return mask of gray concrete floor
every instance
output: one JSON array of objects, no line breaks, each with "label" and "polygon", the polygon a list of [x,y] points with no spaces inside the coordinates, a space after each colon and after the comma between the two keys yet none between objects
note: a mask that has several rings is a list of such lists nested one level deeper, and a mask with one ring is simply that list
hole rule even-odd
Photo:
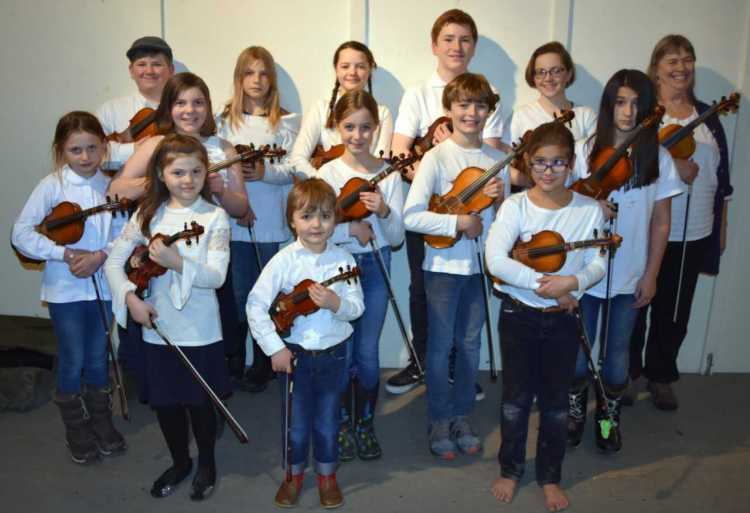
[{"label": "gray concrete floor", "polygon": [[[230,401],[230,408],[251,437],[248,445],[239,445],[229,429],[217,445],[217,461],[220,478],[216,493],[203,505],[189,501],[189,480],[173,496],[156,501],[147,493],[153,480],[171,463],[152,411],[131,398],[132,423],[115,419],[130,445],[127,453],[92,466],[80,466],[70,463],[57,410],[51,402],[29,413],[0,413],[0,513],[41,512],[112,513],[127,512],[240,511],[251,512],[280,511],[271,504],[281,478],[279,392],[274,381],[266,392],[255,396],[238,391]],[[723,375],[707,377],[687,375],[675,387],[682,404],[677,412],[657,412],[644,390],[635,406],[623,411],[624,450],[618,455],[602,456],[595,451],[590,422],[583,445],[567,453],[562,478],[575,512],[750,512],[750,487],[745,479],[750,466],[750,409],[747,405],[750,375]],[[542,494],[534,481],[534,458],[538,414],[532,413],[527,472],[512,506],[498,504],[487,490],[498,470],[496,454],[500,439],[498,416],[501,386],[489,384],[486,373],[480,377],[488,397],[477,405],[474,415],[475,428],[483,439],[484,451],[476,457],[461,456],[453,463],[440,462],[428,453],[426,438],[426,406],[424,386],[398,398],[382,394],[376,428],[385,454],[381,460],[367,463],[356,461],[343,465],[337,474],[347,501],[341,511],[374,512],[435,512],[544,511]],[[314,477],[309,473],[298,511],[319,510]],[[383,381],[392,371],[383,372]]]}]

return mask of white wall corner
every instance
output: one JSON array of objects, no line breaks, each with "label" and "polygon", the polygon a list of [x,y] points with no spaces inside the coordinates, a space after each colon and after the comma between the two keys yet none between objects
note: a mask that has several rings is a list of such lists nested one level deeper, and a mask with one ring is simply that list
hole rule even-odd
[{"label": "white wall corner", "polygon": [[575,0],[550,0],[550,7],[551,11],[550,20],[550,40],[555,40],[561,43],[570,51],[572,40],[572,33],[571,29],[572,23],[574,4]]},{"label": "white wall corner", "polygon": [[350,0],[350,40],[354,40],[359,41],[369,46],[369,0]]}]

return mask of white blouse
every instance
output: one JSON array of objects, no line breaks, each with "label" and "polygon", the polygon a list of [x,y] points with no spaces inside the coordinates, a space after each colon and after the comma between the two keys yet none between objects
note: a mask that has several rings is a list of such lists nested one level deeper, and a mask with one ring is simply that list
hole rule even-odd
[{"label": "white blouse", "polygon": [[[189,245],[182,238],[173,244],[183,259],[182,274],[169,268],[165,274],[150,280],[148,297],[144,300],[156,308],[159,325],[175,344],[187,346],[198,346],[207,345],[222,339],[217,297],[214,290],[224,284],[229,260],[229,217],[223,209],[199,197],[191,206],[182,208],[172,208],[165,205],[160,206],[150,223],[151,236],[159,233],[168,236],[184,230],[185,225],[195,221],[204,228],[204,233]],[[125,265],[133,250],[140,244],[148,245],[149,241],[141,232],[139,222],[138,210],[114,244],[105,266],[106,275],[113,293],[113,309],[117,322],[124,327],[127,321],[126,293],[136,290],[136,285],[128,280],[124,270]],[[146,342],[159,345],[165,344],[156,331],[143,327],[143,338]]]},{"label": "white blouse", "polygon": [[[390,212],[388,216],[383,219],[373,212],[362,220],[368,222],[371,226],[375,235],[375,246],[379,248],[386,246],[397,246],[401,244],[404,238],[404,228],[402,212],[404,203],[403,192],[403,182],[399,172],[393,172],[377,184],[384,201],[388,205]],[[333,187],[338,196],[342,188],[351,178],[357,178],[369,180],[378,173],[388,168],[388,164],[384,163],[379,169],[371,173],[364,173],[354,170],[340,158],[323,165],[318,172],[318,177],[324,180]],[[350,222],[337,224],[331,240],[352,253],[365,253],[373,251],[370,245],[361,246],[356,237],[349,235]]]},{"label": "white blouse", "polygon": [[[317,101],[305,115],[298,135],[293,147],[291,161],[296,171],[301,178],[316,177],[317,171],[310,162],[316,146],[320,144],[325,150],[329,150],[333,145],[341,144],[341,136],[335,127],[330,129],[325,127],[329,111],[329,100],[322,100]],[[389,108],[384,105],[378,105],[379,126],[375,131],[370,151],[377,156],[382,152],[387,155],[389,153],[393,131],[393,121]]]},{"label": "white blouse", "polygon": [[[265,172],[262,181],[245,182],[247,194],[257,218],[252,228],[256,242],[282,242],[288,240],[290,234],[285,215],[286,200],[291,186],[294,173],[290,155],[295,138],[299,130],[299,115],[289,114],[282,117],[276,129],[272,130],[266,117],[244,114],[241,126],[237,128],[232,127],[228,118],[217,117],[218,135],[234,145],[240,144],[247,145],[253,143],[256,147],[275,144],[287,151],[287,155],[273,164],[265,159]],[[230,221],[233,241],[251,242],[248,226],[240,226],[233,217]]]},{"label": "white blouse", "polygon": [[[13,226],[11,238],[13,246],[24,255],[34,259],[46,261],[42,279],[41,300],[53,303],[63,303],[96,299],[96,293],[91,278],[78,278],[70,272],[68,264],[63,260],[65,248],[86,250],[90,251],[105,250],[110,238],[111,213],[107,212],[100,213],[86,217],[83,236],[78,242],[65,246],[59,245],[37,232],[35,228],[53,208],[63,201],[76,202],[83,210],[106,203],[106,192],[110,179],[99,170],[90,179],[78,175],[66,164],[59,173],[53,173],[42,179],[32,192]],[[103,299],[109,299],[109,290],[104,280],[98,279]]]},{"label": "white blouse", "polygon": [[[517,107],[511,115],[510,121],[506,124],[509,128],[509,132],[505,138],[507,143],[516,143],[529,130],[533,130],[542,124],[554,121],[554,117],[542,107],[538,99],[533,102]],[[589,138],[596,130],[597,116],[593,109],[587,106],[574,106],[572,110],[575,116],[571,122],[565,125],[572,133],[575,141]]]},{"label": "white blouse", "polygon": [[[248,297],[246,308],[247,317],[252,335],[266,355],[271,356],[286,346],[276,330],[269,313],[271,305],[279,293],[289,293],[305,278],[319,283],[331,278],[357,265],[350,253],[329,242],[322,253],[312,253],[298,240],[283,248],[266,264]],[[340,307],[336,313],[324,308],[306,316],[302,315],[296,318],[287,341],[299,345],[308,350],[322,350],[333,346],[347,339],[353,331],[350,321],[357,319],[364,311],[364,300],[359,281],[350,280],[333,283],[330,287],[340,298]]]}]

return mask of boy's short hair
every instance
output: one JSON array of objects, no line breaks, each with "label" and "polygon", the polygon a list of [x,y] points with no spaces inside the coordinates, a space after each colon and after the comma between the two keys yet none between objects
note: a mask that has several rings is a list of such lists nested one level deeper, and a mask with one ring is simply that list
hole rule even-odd
[{"label": "boy's short hair", "polygon": [[467,72],[456,77],[445,87],[442,97],[442,105],[446,110],[450,110],[452,103],[463,100],[467,100],[479,102],[487,104],[490,112],[494,111],[500,98],[497,94],[493,92],[491,87],[484,75]]},{"label": "boy's short hair", "polygon": [[296,236],[296,232],[292,225],[293,217],[293,213],[298,210],[303,210],[313,212],[319,209],[330,209],[334,214],[336,211],[336,194],[333,188],[325,181],[319,178],[312,178],[298,182],[294,185],[289,193],[287,201],[286,216],[287,223],[292,231]]},{"label": "boy's short hair", "polygon": [[469,28],[471,32],[475,45],[478,40],[478,32],[476,24],[470,15],[459,9],[451,9],[440,15],[434,22],[431,32],[431,38],[433,44],[437,42],[437,39],[443,27],[449,24],[458,24]]},{"label": "boy's short hair", "polygon": [[568,150],[568,158],[574,157],[575,149],[575,143],[574,138],[570,130],[566,127],[564,123],[549,122],[538,126],[532,133],[526,147],[525,152],[530,158],[540,148],[546,146],[558,146]]},{"label": "boy's short hair", "polygon": [[126,53],[127,58],[132,63],[141,58],[154,55],[164,55],[169,65],[172,65],[173,59],[172,49],[162,38],[155,36],[145,36],[134,41]]},{"label": "boy's short hair", "polygon": [[551,41],[537,48],[532,54],[528,62],[525,72],[525,81],[532,88],[536,87],[534,80],[535,66],[536,59],[541,55],[551,53],[559,56],[566,70],[571,71],[571,77],[566,87],[572,85],[576,78],[575,67],[571,55],[563,45],[557,41]]}]

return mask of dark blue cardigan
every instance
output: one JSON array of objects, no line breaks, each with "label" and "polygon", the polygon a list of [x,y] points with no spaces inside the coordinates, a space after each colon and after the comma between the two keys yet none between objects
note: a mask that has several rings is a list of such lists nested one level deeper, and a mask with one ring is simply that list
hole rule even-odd
[{"label": "dark blue cardigan", "polygon": [[[730,183],[729,168],[729,157],[726,136],[718,115],[708,117],[705,123],[717,142],[720,154],[720,159],[717,171],[718,185],[714,200],[714,213],[713,228],[709,238],[709,248],[705,255],[701,271],[703,273],[715,275],[719,273],[721,220],[725,198],[732,194],[733,189]],[[696,109],[699,115],[708,110],[711,106],[696,100]]]}]

